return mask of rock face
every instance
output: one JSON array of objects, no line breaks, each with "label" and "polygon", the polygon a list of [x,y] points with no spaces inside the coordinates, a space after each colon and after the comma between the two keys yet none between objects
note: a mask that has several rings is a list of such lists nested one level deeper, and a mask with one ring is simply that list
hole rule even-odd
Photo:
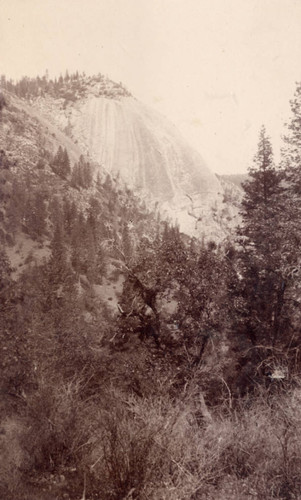
[{"label": "rock face", "polygon": [[76,116],[69,116],[73,134],[94,158],[98,162],[104,165],[106,169],[114,174],[119,172],[122,178],[132,187],[145,190],[161,202],[170,201],[180,193],[191,195],[199,193],[219,192],[219,182],[205,165],[200,155],[187,145],[174,126],[161,116],[131,97],[127,97],[120,100],[109,99],[102,97],[91,97],[78,105]]},{"label": "rock face", "polygon": [[222,203],[222,195],[223,189],[217,177],[208,169],[199,153],[189,146],[176,129],[167,119],[130,96],[125,96],[114,98],[97,95],[95,89],[74,102],[67,102],[47,96],[39,99],[32,103],[34,109],[43,115],[68,136],[84,153],[114,176],[118,175],[130,187],[139,192],[157,205],[163,214],[178,222],[182,231],[198,237],[205,234],[207,238],[220,239],[228,233],[217,220],[215,213],[226,207]]}]

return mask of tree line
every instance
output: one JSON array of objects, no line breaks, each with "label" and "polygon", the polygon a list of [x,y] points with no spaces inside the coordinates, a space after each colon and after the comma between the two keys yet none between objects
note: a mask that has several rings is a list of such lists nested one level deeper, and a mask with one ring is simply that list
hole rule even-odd
[{"label": "tree line", "polygon": [[91,77],[87,76],[84,72],[81,73],[78,71],[70,73],[66,70],[65,74],[61,75],[57,78],[51,78],[47,70],[42,77],[38,76],[33,78],[23,77],[16,81],[8,79],[3,73],[0,78],[0,89],[14,94],[21,98],[28,99],[32,99],[49,95],[55,98],[63,98],[67,102],[73,102],[84,95],[90,84],[98,84],[99,90],[99,95],[103,95],[107,97],[116,96],[131,96],[129,92],[121,82],[118,83],[114,82],[104,75],[100,73]]}]

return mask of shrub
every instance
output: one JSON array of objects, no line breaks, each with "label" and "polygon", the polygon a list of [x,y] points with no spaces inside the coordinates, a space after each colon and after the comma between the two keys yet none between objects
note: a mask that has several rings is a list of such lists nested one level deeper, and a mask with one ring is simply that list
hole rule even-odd
[{"label": "shrub", "polygon": [[19,488],[22,481],[22,469],[27,461],[27,457],[24,450],[21,445],[20,438],[25,430],[25,426],[21,419],[16,417],[7,417],[1,422],[0,439],[0,497],[8,500],[16,497]]},{"label": "shrub", "polygon": [[57,470],[62,466],[70,462],[74,461],[74,451],[81,443],[81,438],[84,438],[83,432],[84,428],[80,428],[79,422],[83,406],[81,399],[81,380],[73,380],[69,382],[61,382],[40,378],[36,391],[27,398],[27,414],[28,430],[22,435],[22,444],[31,459],[31,467],[41,470]]}]

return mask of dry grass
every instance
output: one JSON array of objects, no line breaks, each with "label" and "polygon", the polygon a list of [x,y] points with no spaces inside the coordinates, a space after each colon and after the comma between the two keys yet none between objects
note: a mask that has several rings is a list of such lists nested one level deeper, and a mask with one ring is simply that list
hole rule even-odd
[{"label": "dry grass", "polygon": [[8,498],[15,495],[21,483],[22,473],[22,467],[26,461],[26,456],[21,444],[21,438],[25,430],[24,423],[19,419],[15,417],[7,417],[1,422],[0,445],[0,498]]},{"label": "dry grass", "polygon": [[267,394],[260,394],[249,406],[243,405],[227,417],[216,414],[211,421],[204,419],[202,423],[196,413],[198,405],[186,397],[177,401],[128,399],[122,412],[117,414],[107,422],[99,466],[94,468],[94,473],[105,479],[101,487],[105,488],[106,498],[125,498],[130,491],[133,498],[146,499],[186,499],[219,498],[228,499],[258,498],[265,499],[280,498],[287,499],[298,498],[301,484],[301,459],[299,450],[301,439],[301,409],[296,402],[299,394],[295,391],[285,396],[267,399]]},{"label": "dry grass", "polygon": [[[83,478],[86,477],[86,498],[114,500],[124,499],[155,500],[213,500],[282,499],[287,500],[300,498],[301,480],[301,389],[291,389],[285,394],[271,395],[264,390],[251,399],[242,401],[226,413],[218,407],[206,414],[198,388],[194,386],[185,388],[176,398],[162,395],[142,398],[124,393],[108,387],[96,398],[85,399],[83,380],[75,380],[69,383],[54,386],[44,381],[38,392],[28,403],[27,421],[5,424],[0,448],[8,458],[1,458],[1,478],[7,491],[14,491],[22,482],[22,471],[37,465],[43,470],[51,469],[55,475],[70,465],[76,469],[77,483],[65,485],[65,491],[75,491],[73,498],[80,498],[82,494]],[[13,446],[7,456],[11,441]],[[48,498],[41,494],[41,500]]]}]

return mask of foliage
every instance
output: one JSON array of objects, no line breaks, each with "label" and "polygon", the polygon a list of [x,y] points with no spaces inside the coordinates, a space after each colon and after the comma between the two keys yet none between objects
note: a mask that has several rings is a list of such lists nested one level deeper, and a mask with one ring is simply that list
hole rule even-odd
[{"label": "foliage", "polygon": [[291,117],[290,122],[286,125],[287,129],[287,134],[283,137],[284,143],[282,154],[282,161],[286,169],[286,173],[287,177],[290,181],[290,187],[293,191],[295,193],[300,195],[301,192],[300,187],[300,180],[301,152],[301,83],[299,82],[296,87],[294,98],[290,101],[291,113]]},{"label": "foliage", "polygon": [[60,177],[65,178],[71,173],[70,160],[66,148],[63,149],[60,145],[59,147],[56,154],[53,159],[51,166],[54,172],[60,176]]},{"label": "foliage", "polygon": [[300,177],[299,173],[300,165],[300,87],[298,83],[295,97],[291,102],[292,117],[287,127],[288,133],[284,138],[284,147],[282,153],[281,170],[276,168],[273,162],[272,147],[264,128],[260,132],[258,151],[254,159],[254,165],[250,170],[249,180],[243,184],[245,195],[242,205],[243,224],[238,230],[238,242],[241,247],[238,257],[239,271],[241,275],[240,292],[241,298],[233,326],[239,335],[248,339],[249,343],[240,341],[240,349],[244,354],[244,363],[251,362],[253,368],[251,380],[252,385],[260,373],[271,373],[284,364],[286,376],[292,376],[298,369],[300,361],[298,355],[300,343],[299,313],[300,293],[299,281],[300,249],[300,202],[299,189]]},{"label": "foliage", "polygon": [[71,180],[71,185],[76,188],[82,187],[81,188],[87,189],[92,186],[93,178],[93,169],[90,163],[86,161],[82,155],[81,155],[78,162],[74,164],[72,171]]},{"label": "foliage", "polygon": [[[1,75],[1,88],[15,94],[21,98],[30,99],[40,97],[48,94],[56,98],[64,99],[64,105],[75,101],[81,97],[84,96],[89,84],[97,84],[98,91],[99,95],[116,98],[131,95],[122,83],[117,83],[110,80],[102,74],[95,75],[91,77],[87,77],[84,73],[77,72],[70,74],[66,71],[65,75],[54,79],[50,78],[47,70],[44,76],[33,78],[23,77],[19,80],[15,82],[11,79],[7,79],[5,75]],[[4,106],[2,94],[0,95],[0,105]]]},{"label": "foliage", "polygon": [[241,246],[239,254],[239,267],[242,278],[240,288],[243,301],[240,305],[240,334],[247,336],[253,346],[252,355],[257,363],[260,363],[256,358],[258,351],[254,347],[258,345],[271,346],[283,345],[286,341],[287,325],[286,294],[287,284],[285,274],[286,257],[284,252],[285,240],[282,232],[283,224],[283,213],[285,206],[285,194],[282,184],[283,173],[274,166],[271,143],[263,126],[260,133],[257,153],[254,158],[254,165],[250,168],[248,181],[243,184],[245,194],[242,203],[242,210],[243,224],[238,230],[238,240]]},{"label": "foliage", "polygon": [[6,100],[3,94],[1,92],[0,95],[0,114],[1,112],[5,106],[7,106]]},{"label": "foliage", "polygon": [[[100,173],[94,183],[92,165],[82,156],[71,170],[68,151],[59,145],[54,156],[39,144],[32,159],[17,155],[16,141],[0,152],[1,228],[7,252],[0,250],[0,301],[1,387],[3,395],[0,410],[0,497],[14,500],[67,498],[148,499],[185,500],[270,498],[289,499],[298,498],[301,483],[299,451],[300,431],[300,289],[299,280],[300,214],[299,165],[300,147],[300,89],[299,85],[292,106],[293,116],[288,128],[281,170],[274,165],[271,143],[264,128],[260,131],[257,153],[244,186],[242,220],[235,243],[201,242],[181,234],[178,227],[162,221],[116,179]],[[4,85],[26,99],[46,92],[69,100],[79,96],[84,82],[80,74],[67,74],[53,83],[46,74],[42,79],[23,79],[15,85],[3,78]],[[118,306],[107,308],[101,294],[107,289],[113,290]],[[12,268],[8,256],[20,255],[22,243],[32,250],[20,258],[18,267]],[[103,75],[94,80],[101,92],[115,95]],[[3,109],[3,119],[12,119],[11,110]]]},{"label": "foliage", "polygon": [[197,368],[202,363],[208,345],[227,338],[229,325],[227,321],[230,306],[227,296],[227,291],[233,272],[224,256],[196,242],[186,245],[177,228],[164,225],[163,232],[152,241],[146,240],[142,241],[136,252],[136,259],[131,258],[126,265],[126,277],[120,307],[119,329],[120,333],[116,340],[120,339],[122,345],[130,347],[136,337],[156,348],[166,356],[170,355],[169,364],[178,370],[178,382],[182,384],[191,377]]}]

